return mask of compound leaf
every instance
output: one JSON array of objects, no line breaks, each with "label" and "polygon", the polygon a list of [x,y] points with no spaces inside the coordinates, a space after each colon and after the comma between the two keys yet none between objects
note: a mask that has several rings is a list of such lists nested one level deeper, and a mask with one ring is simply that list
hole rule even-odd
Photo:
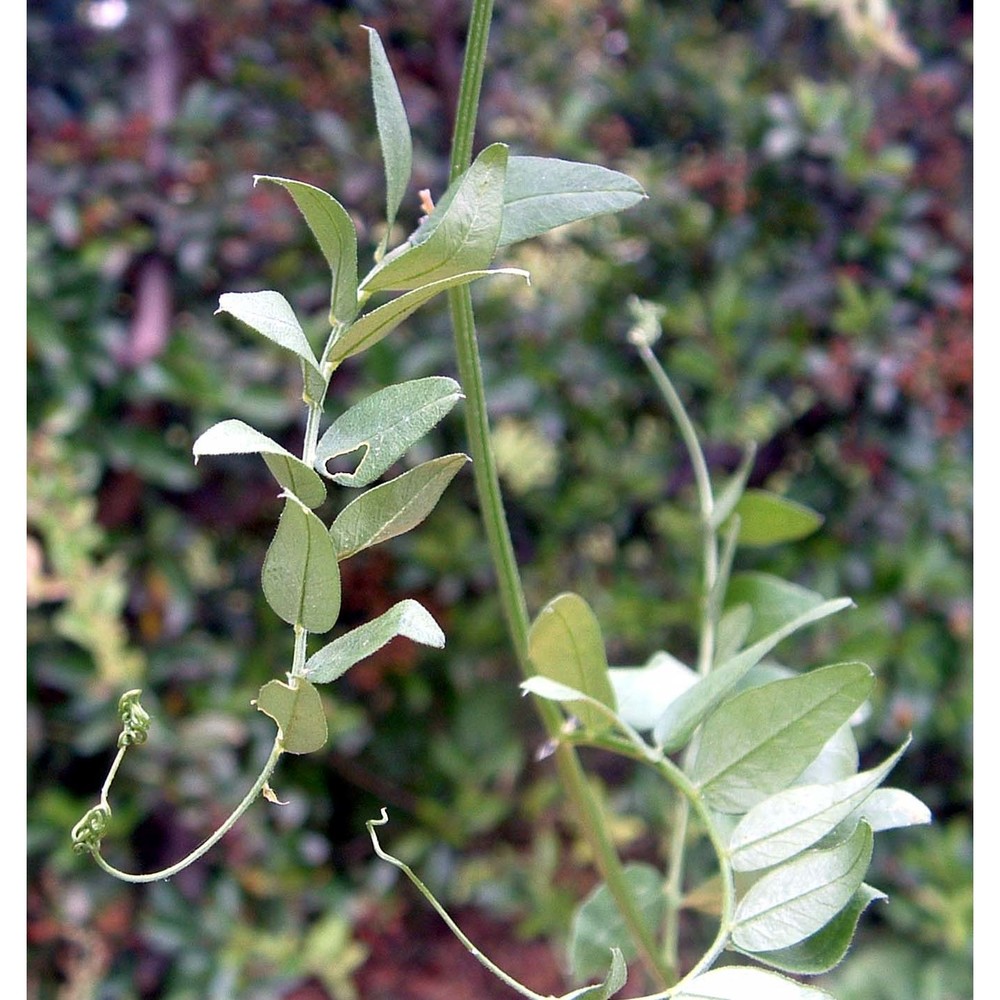
[{"label": "compound leaf", "polygon": [[748,953],[769,952],[789,947],[804,940],[826,925],[847,906],[860,886],[871,859],[873,840],[872,829],[862,821],[848,839],[828,849],[810,851],[768,872],[754,883],[737,905],[732,931],[733,944]]},{"label": "compound leaf", "polygon": [[366,292],[415,289],[451,276],[486,268],[495,255],[502,220],[504,184],[508,153],[505,145],[496,143],[483,150],[463,177],[447,205],[439,205],[424,224],[402,245],[387,255],[361,284]]},{"label": "compound leaf", "polygon": [[267,552],[262,571],[262,586],[267,601],[276,614],[289,624],[301,626],[310,632],[323,633],[333,627],[339,614],[341,594],[339,569],[336,550],[323,523],[293,495],[286,500],[275,535]]},{"label": "compound leaf", "polygon": [[647,197],[641,185],[625,174],[597,165],[544,157],[513,156],[508,163],[503,200],[503,217],[498,246],[504,246],[537,236],[556,227],[602,214],[618,212],[631,207]]},{"label": "compound leaf", "polygon": [[358,259],[357,233],[350,216],[340,203],[325,191],[304,182],[266,175],[255,175],[254,182],[264,181],[281,186],[289,193],[310,228],[331,271],[332,278],[330,316],[330,324],[350,322],[357,313]]},{"label": "compound leaf", "polygon": [[[316,448],[316,468],[340,485],[352,487],[366,486],[388,469],[404,452],[450,411],[457,401],[463,397],[458,383],[448,377],[429,377],[387,387],[369,396],[346,411],[324,433]],[[327,473],[326,466],[331,459],[360,450],[365,450],[354,472]]]},{"label": "compound leaf", "polygon": [[239,420],[229,419],[213,425],[196,440],[193,447],[195,462],[203,455],[261,454],[279,484],[311,508],[319,506],[326,498],[326,489],[322,480],[315,471],[270,438]]},{"label": "compound leaf", "polygon": [[305,664],[305,676],[314,683],[328,683],[338,678],[359,661],[373,654],[398,635],[429,646],[443,648],[445,644],[445,636],[429,612],[416,601],[408,599],[398,603],[377,618],[341,636],[319,650]]},{"label": "compound leaf", "polygon": [[315,355],[288,301],[279,293],[272,291],[260,291],[243,293],[225,293],[220,296],[220,304],[216,313],[227,312],[273,342],[297,355],[311,367],[319,371]]},{"label": "compound leaf", "polygon": [[[529,658],[540,675],[579,691],[615,711],[616,705],[614,692],[610,683],[604,643],[599,624],[587,602],[580,595],[565,593],[554,598],[541,610],[531,627],[528,639]],[[582,723],[593,729],[605,729],[610,722],[598,709],[585,703],[578,703],[575,710]]]},{"label": "compound leaf", "polygon": [[330,533],[338,558],[345,559],[361,550],[380,543],[410,530],[425,519],[437,503],[444,490],[460,469],[469,459],[465,454],[452,454],[429,461],[390,481],[368,491],[346,506],[331,526]]},{"label": "compound leaf", "polygon": [[870,669],[862,663],[845,663],[821,668],[804,675],[760,685],[735,695],[706,719],[698,745],[698,754],[691,773],[692,780],[700,786],[709,805],[720,812],[743,813],[774,792],[786,787],[819,753],[825,744],[867,698],[875,679]]},{"label": "compound leaf", "polygon": [[277,680],[270,681],[260,689],[256,703],[257,709],[272,718],[278,725],[281,735],[283,750],[295,754],[306,754],[321,749],[326,743],[328,732],[325,713],[317,689],[306,680],[297,677],[294,687]]}]

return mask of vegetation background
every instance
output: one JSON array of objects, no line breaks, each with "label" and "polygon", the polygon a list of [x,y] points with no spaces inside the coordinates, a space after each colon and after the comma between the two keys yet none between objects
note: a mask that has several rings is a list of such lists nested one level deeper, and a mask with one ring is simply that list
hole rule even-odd
[{"label": "vegetation background", "polygon": [[[139,685],[154,716],[154,732],[117,784],[110,850],[146,870],[174,861],[220,821],[268,749],[272,726],[248,702],[290,660],[290,634],[263,603],[258,573],[280,506],[264,466],[236,459],[192,465],[191,441],[214,420],[240,416],[295,450],[300,410],[295,366],[214,313],[220,292],[277,288],[318,325],[325,311],[324,264],[283,192],[251,186],[254,172],[295,177],[332,191],[355,215],[363,245],[375,246],[384,188],[369,92],[365,23],[381,31],[416,135],[415,186],[442,193],[467,12],[460,0],[38,0],[28,7],[28,985],[31,998],[366,1000],[505,996],[371,851],[363,821],[390,807],[389,844],[423,873],[485,950],[540,991],[562,989],[567,921],[594,879],[538,748],[542,732],[518,692],[468,476],[461,476],[420,530],[348,563],[344,624],[358,624],[406,596],[419,596],[443,623],[449,646],[440,654],[397,640],[325,693],[333,740],[324,755],[283,762],[275,785],[286,807],[256,806],[207,859],[166,884],[125,887],[70,852],[68,830],[94,799],[114,749],[118,694]],[[808,651],[828,662],[857,656],[873,666],[880,684],[860,741],[876,759],[912,729],[915,741],[893,778],[932,806],[934,826],[884,835],[870,880],[892,897],[866,917],[854,952],[827,984],[840,1000],[963,1000],[971,996],[971,407],[971,2],[897,0],[895,22],[852,0],[502,0],[497,6],[481,114],[481,142],[605,164],[639,178],[651,199],[628,214],[578,225],[512,251],[506,262],[532,270],[530,289],[475,289],[498,454],[532,610],[559,590],[577,589],[598,612],[616,664],[640,663],[657,648],[687,658],[695,560],[689,533],[690,472],[651,383],[625,343],[631,293],[662,310],[660,354],[700,423],[715,471],[732,469],[747,439],[761,444],[752,479],[827,514],[816,537],[743,564],[787,574],[828,595],[851,594],[859,608],[811,637]],[[439,306],[337,373],[330,400],[341,407],[390,381],[454,372],[447,316]],[[593,760],[626,857],[656,860],[664,803],[640,775]],[[464,447],[457,416],[426,445],[436,453]],[[420,214],[416,196],[405,209],[399,240]]]}]

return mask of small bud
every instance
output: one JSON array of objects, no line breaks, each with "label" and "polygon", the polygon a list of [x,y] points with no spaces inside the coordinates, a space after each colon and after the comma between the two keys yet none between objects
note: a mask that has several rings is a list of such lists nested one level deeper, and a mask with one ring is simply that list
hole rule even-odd
[{"label": "small bud", "polygon": [[147,741],[151,718],[139,702],[141,689],[132,689],[121,696],[118,706],[118,710],[123,726],[123,730],[118,739],[118,748],[141,744]]}]

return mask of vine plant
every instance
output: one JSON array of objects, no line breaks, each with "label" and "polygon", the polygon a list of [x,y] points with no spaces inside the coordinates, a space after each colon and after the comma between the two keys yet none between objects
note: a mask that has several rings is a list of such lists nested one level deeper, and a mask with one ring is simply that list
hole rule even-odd
[{"label": "vine plant", "polygon": [[[493,2],[474,0],[461,86],[449,186],[436,205],[422,192],[427,215],[404,243],[390,251],[386,244],[410,181],[412,146],[403,102],[378,34],[368,28],[373,96],[387,184],[386,236],[374,252],[374,266],[359,281],[357,233],[347,210],[328,193],[296,180],[258,175],[288,192],[314,235],[331,272],[330,335],[317,355],[285,298],[275,291],[223,294],[218,308],[296,356],[302,371],[305,427],[301,458],[239,420],[223,420],[197,438],[193,455],[260,454],[280,487],[285,504],[261,571],[264,598],[295,634],[287,677],[264,684],[254,704],[277,724],[273,748],[259,776],[229,818],[190,855],[164,870],[139,875],[118,870],[100,852],[111,817],[109,790],[129,747],[144,743],[151,722],[134,689],[121,697],[122,734],[98,803],[73,827],[72,842],[110,874],[133,883],[169,878],[207,852],[260,796],[277,802],[269,781],[282,755],[312,753],[325,745],[328,729],[317,685],[333,682],[396,635],[439,648],[445,636],[428,611],[413,599],[309,652],[309,636],[329,633],[339,620],[341,561],[419,525],[469,458],[464,453],[441,456],[372,486],[464,397],[469,448],[511,642],[523,675],[522,689],[535,696],[560,777],[603,880],[576,911],[570,942],[571,965],[582,980],[612,962],[602,982],[570,991],[561,1000],[606,1000],[624,986],[629,961],[640,960],[655,990],[643,1000],[818,1000],[829,995],[796,979],[824,973],[844,958],[863,910],[885,895],[864,882],[876,831],[930,821],[927,807],[903,790],[880,787],[906,746],[870,770],[860,771],[851,722],[870,694],[874,676],[862,662],[835,663],[797,674],[766,659],[783,639],[852,605],[848,598],[829,599],[773,576],[732,572],[739,547],[796,540],[818,528],[820,516],[779,496],[746,488],[753,452],[725,483],[713,484],[692,420],[652,349],[660,329],[655,307],[633,300],[630,340],[660,390],[684,443],[695,475],[702,563],[697,662],[692,669],[662,650],[641,667],[609,667],[599,623],[583,597],[558,594],[531,621],[507,529],[492,450],[469,285],[482,278],[528,280],[526,271],[490,265],[501,248],[574,221],[631,207],[646,197],[637,181],[601,166],[510,154],[501,143],[470,157]],[[343,362],[374,345],[441,292],[449,297],[461,381],[435,376],[388,386],[344,411],[320,433],[330,378]],[[675,794],[666,873],[645,864],[623,865],[575,751],[584,745],[623,755],[656,772]],[[691,969],[679,967],[680,914],[686,905],[685,852],[695,833],[708,840],[718,869],[709,891],[719,923],[715,938]],[[405,873],[477,959],[523,997],[547,1000],[501,970],[475,947],[410,868],[383,850],[375,829],[388,821],[384,811],[367,825],[376,854]],[[327,525],[316,512],[327,500],[328,483],[357,493]],[[353,471],[330,471],[329,462],[352,457]],[[366,311],[370,299],[386,292],[401,293]],[[756,964],[731,964],[734,953]]]}]

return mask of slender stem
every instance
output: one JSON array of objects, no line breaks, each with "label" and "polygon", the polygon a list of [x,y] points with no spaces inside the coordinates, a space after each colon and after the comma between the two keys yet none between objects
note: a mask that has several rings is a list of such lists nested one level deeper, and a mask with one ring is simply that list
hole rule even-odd
[{"label": "slender stem", "polygon": [[100,803],[104,806],[110,808],[108,805],[108,797],[110,790],[112,784],[126,753],[128,746],[126,745],[120,747],[108,773],[101,791]]},{"label": "slender stem", "polygon": [[[720,597],[717,591],[720,569],[717,533],[713,521],[715,503],[707,464],[696,431],[679,395],[645,339],[636,335],[633,342],[639,354],[665,399],[686,446],[694,474],[698,497],[702,552],[702,585],[698,650],[698,673],[704,677],[711,671],[715,655],[716,635]],[[680,902],[682,898],[686,845],[691,806],[693,802],[701,809],[700,801],[685,795],[677,800],[673,812],[669,855],[670,870],[666,886],[667,910],[664,926],[664,960],[672,972],[679,970]],[[692,766],[696,747],[691,743],[684,754],[683,765],[686,771]],[[725,573],[731,562],[735,540],[732,536],[725,555]]]},{"label": "slender stem", "polygon": [[[481,361],[477,342],[471,294],[466,286],[448,292],[460,380],[466,397],[465,411],[468,440],[481,515],[497,578],[503,612],[520,671],[525,678],[534,674],[528,655],[529,618],[526,601],[506,517],[491,441]],[[574,749],[561,741],[555,755],[561,785],[574,808],[581,832],[588,842],[597,866],[655,983],[665,985],[670,982],[653,938],[629,888],[606,819],[590,787]],[[474,0],[459,96],[449,176],[454,180],[470,165],[493,4],[492,0]],[[550,738],[558,737],[563,719],[556,705],[536,699],[536,706]]]},{"label": "slender stem", "polygon": [[281,737],[277,736],[268,759],[254,784],[241,802],[220,827],[206,840],[187,856],[175,864],[165,869],[151,873],[133,874],[121,871],[108,863],[97,850],[93,852],[94,860],[104,871],[124,881],[134,883],[145,883],[166,879],[181,871],[198,859],[214,846],[233,826],[254,801],[269,779],[283,751]]}]

